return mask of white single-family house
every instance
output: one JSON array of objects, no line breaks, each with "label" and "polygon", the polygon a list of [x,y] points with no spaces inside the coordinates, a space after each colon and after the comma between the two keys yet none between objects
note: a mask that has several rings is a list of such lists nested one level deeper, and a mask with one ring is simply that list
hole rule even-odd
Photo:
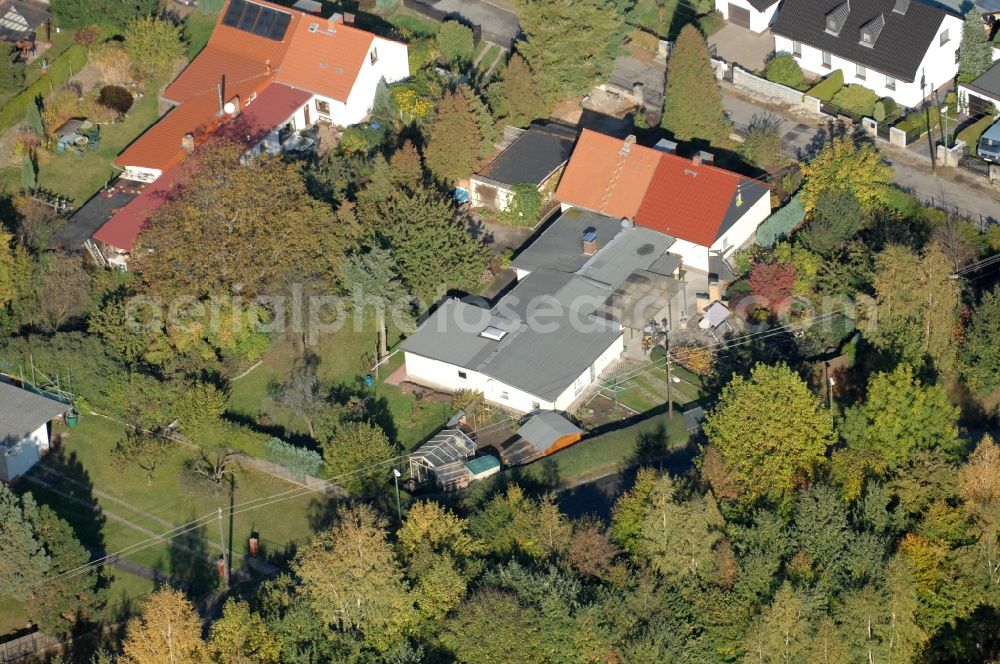
[{"label": "white single-family house", "polygon": [[869,88],[881,97],[890,97],[903,106],[916,107],[927,97],[953,80],[958,71],[958,50],[961,42],[963,21],[961,11],[950,3],[927,0],[783,0],[771,26],[775,41],[775,52],[793,55],[805,71],[822,76],[841,69],[846,84],[856,84]]}]

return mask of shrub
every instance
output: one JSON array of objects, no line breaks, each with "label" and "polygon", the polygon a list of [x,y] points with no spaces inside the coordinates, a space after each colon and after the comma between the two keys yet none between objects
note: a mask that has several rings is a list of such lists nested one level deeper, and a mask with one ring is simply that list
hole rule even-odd
[{"label": "shrub", "polygon": [[36,98],[48,94],[53,87],[61,85],[81,69],[87,63],[87,50],[75,43],[60,56],[51,62],[47,73],[10,100],[0,111],[0,130],[7,129],[24,118],[29,105],[35,102]]},{"label": "shrub", "polygon": [[767,62],[765,73],[765,77],[770,81],[794,88],[799,90],[804,84],[804,78],[802,70],[797,61],[792,55],[778,55]]},{"label": "shrub", "polygon": [[874,119],[878,122],[884,122],[895,114],[897,110],[897,106],[894,100],[888,96],[877,101],[874,108]]},{"label": "shrub", "polygon": [[809,96],[814,97],[823,101],[830,101],[840,90],[844,85],[844,76],[842,70],[836,70],[815,85],[805,93]]},{"label": "shrub", "polygon": [[369,125],[356,125],[348,128],[343,132],[340,141],[340,147],[345,151],[349,153],[360,152],[366,154],[381,143],[383,135],[381,131],[373,128]]},{"label": "shrub", "polygon": [[265,442],[265,448],[268,459],[285,467],[294,472],[300,480],[307,474],[316,475],[322,467],[323,460],[318,452],[290,444],[278,438],[271,438]]},{"label": "shrub", "polygon": [[108,85],[101,88],[98,98],[98,103],[104,106],[114,110],[123,115],[128,112],[133,103],[134,99],[130,92],[124,88],[116,85]]},{"label": "shrub", "polygon": [[533,227],[539,220],[542,204],[541,196],[534,184],[530,183],[521,183],[513,186],[513,195],[506,211],[502,216],[503,221],[513,226],[524,227]]},{"label": "shrub", "polygon": [[640,30],[635,30],[628,34],[629,43],[643,50],[656,54],[659,49],[659,38],[654,34]]},{"label": "shrub", "polygon": [[443,56],[448,63],[460,67],[464,67],[472,63],[475,48],[472,29],[456,21],[446,21],[440,25],[437,35],[437,45]]},{"label": "shrub", "polygon": [[836,93],[832,100],[833,104],[856,115],[870,117],[873,115],[875,105],[878,100],[877,94],[870,90],[862,86],[854,85],[850,85],[843,88]]}]

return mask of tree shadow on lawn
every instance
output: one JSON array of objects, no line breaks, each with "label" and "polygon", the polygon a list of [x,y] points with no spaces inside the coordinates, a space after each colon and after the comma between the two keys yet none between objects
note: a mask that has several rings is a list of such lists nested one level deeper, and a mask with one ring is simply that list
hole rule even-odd
[{"label": "tree shadow on lawn", "polygon": [[46,456],[42,466],[32,471],[42,480],[55,486],[60,493],[52,492],[32,484],[29,489],[39,503],[47,505],[62,519],[71,525],[81,543],[92,552],[105,552],[105,546],[103,529],[107,521],[94,495],[94,486],[87,471],[75,451],[67,453],[66,449],[60,444]]},{"label": "tree shadow on lawn", "polygon": [[[219,580],[218,572],[214,560],[220,557],[214,549],[210,550],[206,538],[210,536],[206,524],[184,535],[170,539],[166,565],[172,580],[181,582],[190,594],[199,595],[209,592],[217,587]],[[197,520],[196,515],[192,512],[189,516],[189,520]]]}]

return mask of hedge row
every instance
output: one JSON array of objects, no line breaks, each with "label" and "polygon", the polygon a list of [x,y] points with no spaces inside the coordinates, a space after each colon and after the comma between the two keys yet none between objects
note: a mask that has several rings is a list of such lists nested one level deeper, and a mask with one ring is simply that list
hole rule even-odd
[{"label": "hedge row", "polygon": [[50,63],[47,73],[23,90],[0,109],[0,130],[6,130],[24,119],[28,108],[39,96],[44,97],[56,88],[62,85],[86,65],[88,57],[86,48],[79,44],[75,44]]},{"label": "hedge row", "polygon": [[844,85],[844,76],[843,71],[838,69],[830,74],[825,78],[808,90],[805,94],[823,101],[830,101]]}]

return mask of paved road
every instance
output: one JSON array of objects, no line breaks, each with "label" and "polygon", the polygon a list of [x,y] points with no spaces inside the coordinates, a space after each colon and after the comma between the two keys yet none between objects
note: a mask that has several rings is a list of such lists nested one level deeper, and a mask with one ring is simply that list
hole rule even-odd
[{"label": "paved road", "polygon": [[[1000,223],[1000,191],[957,169],[945,168],[932,172],[929,159],[914,151],[895,148],[883,142],[876,143],[883,157],[895,168],[895,179],[897,184],[917,194],[927,202],[939,207],[955,207],[960,214],[992,223]],[[747,98],[735,92],[730,85],[723,87],[723,105],[737,129],[745,130],[758,117],[770,115],[779,123],[783,141],[783,150],[788,156],[801,159],[813,153],[834,136],[844,134],[844,127],[804,115],[797,115],[783,108]]]},{"label": "paved road", "polygon": [[432,4],[434,8],[443,12],[460,16],[470,22],[481,26],[483,38],[509,49],[520,31],[517,14],[488,0],[440,0]]}]

